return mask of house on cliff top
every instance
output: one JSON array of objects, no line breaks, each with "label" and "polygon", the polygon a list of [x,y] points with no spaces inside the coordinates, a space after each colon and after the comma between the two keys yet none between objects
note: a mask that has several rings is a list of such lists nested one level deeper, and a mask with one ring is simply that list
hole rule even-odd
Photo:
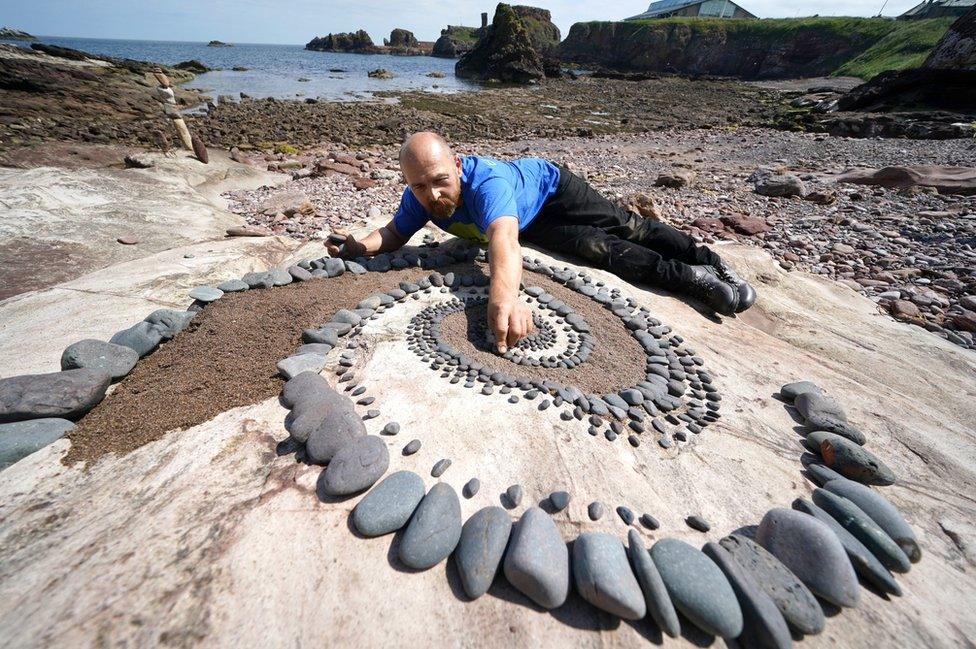
[{"label": "house on cliff top", "polygon": [[660,0],[650,4],[647,10],[643,13],[626,19],[633,20],[655,18],[684,17],[746,18],[758,18],[756,16],[730,0]]}]

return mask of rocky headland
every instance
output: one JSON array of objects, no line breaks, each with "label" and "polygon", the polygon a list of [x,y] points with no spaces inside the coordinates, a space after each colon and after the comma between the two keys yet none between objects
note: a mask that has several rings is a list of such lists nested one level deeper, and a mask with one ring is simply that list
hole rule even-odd
[{"label": "rocky headland", "polygon": [[458,58],[471,50],[477,42],[483,33],[482,28],[450,25],[442,30],[440,36],[433,46],[431,55],[440,58]]},{"label": "rocky headland", "polygon": [[8,27],[0,28],[0,40],[21,40],[32,41],[37,40],[36,37],[24,31]]}]

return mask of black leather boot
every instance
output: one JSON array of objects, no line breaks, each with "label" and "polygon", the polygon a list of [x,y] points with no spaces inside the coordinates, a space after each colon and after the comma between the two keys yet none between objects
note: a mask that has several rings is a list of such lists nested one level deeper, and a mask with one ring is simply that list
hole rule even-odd
[{"label": "black leather boot", "polygon": [[714,268],[719,278],[733,286],[737,292],[738,296],[738,305],[736,309],[736,313],[740,313],[748,309],[755,303],[757,296],[755,289],[747,282],[737,275],[737,273],[722,260]]},{"label": "black leather boot", "polygon": [[711,266],[702,266],[690,265],[689,268],[693,271],[691,279],[681,287],[686,294],[697,299],[718,313],[728,316],[735,315],[739,302],[739,295],[735,287],[721,279]]}]

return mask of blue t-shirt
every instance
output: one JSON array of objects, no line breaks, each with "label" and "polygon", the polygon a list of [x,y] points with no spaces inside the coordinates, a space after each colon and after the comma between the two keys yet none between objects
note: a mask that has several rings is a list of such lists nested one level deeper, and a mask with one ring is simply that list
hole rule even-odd
[{"label": "blue t-shirt", "polygon": [[399,207],[393,219],[394,226],[399,234],[408,239],[429,221],[455,236],[487,243],[486,230],[493,221],[502,216],[518,217],[520,231],[525,229],[539,213],[547,199],[555,192],[559,179],[559,170],[554,164],[539,158],[524,158],[510,162],[475,156],[465,156],[461,162],[461,203],[449,219],[437,218],[427,212],[408,187],[404,190]]}]

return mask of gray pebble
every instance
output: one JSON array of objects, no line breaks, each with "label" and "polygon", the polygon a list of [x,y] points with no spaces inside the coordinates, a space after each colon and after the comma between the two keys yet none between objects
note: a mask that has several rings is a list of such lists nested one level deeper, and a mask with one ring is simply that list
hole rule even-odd
[{"label": "gray pebble", "polygon": [[475,599],[485,594],[495,578],[511,533],[512,523],[507,513],[499,507],[487,507],[478,511],[464,523],[455,555],[455,559],[462,585],[469,598]]},{"label": "gray pebble", "polygon": [[896,507],[877,491],[851,480],[841,478],[826,482],[823,486],[828,491],[847,498],[861,509],[899,545],[913,563],[919,562],[921,555],[921,551],[915,534]]},{"label": "gray pebble", "polygon": [[196,300],[209,303],[215,301],[224,295],[222,290],[209,286],[201,286],[193,289],[188,293],[189,297]]},{"label": "gray pebble", "polygon": [[216,285],[218,289],[225,293],[245,291],[249,289],[249,285],[241,279],[232,279]]},{"label": "gray pebble", "polygon": [[509,583],[544,609],[553,609],[562,605],[567,598],[569,587],[569,559],[566,545],[551,518],[542,510],[537,507],[530,507],[524,513],[513,529],[504,561],[504,572]]},{"label": "gray pebble", "polygon": [[402,452],[406,456],[412,455],[418,451],[421,447],[421,441],[418,439],[414,439],[406,444]]},{"label": "gray pebble", "polygon": [[549,495],[549,501],[554,511],[559,512],[565,509],[569,504],[571,497],[569,493],[565,491],[555,491]]},{"label": "gray pebble", "polygon": [[588,514],[589,518],[593,521],[599,520],[604,515],[605,511],[605,506],[600,501],[595,501],[590,503],[588,507]]},{"label": "gray pebble", "polygon": [[735,561],[749,572],[759,586],[774,602],[789,625],[800,633],[808,635],[815,635],[821,633],[825,626],[825,618],[823,610],[811,591],[780,561],[761,546],[750,539],[737,534],[733,534],[720,540],[719,544],[732,555]]},{"label": "gray pebble", "polygon": [[812,497],[813,503],[828,513],[846,530],[856,538],[888,569],[900,573],[907,573],[912,565],[907,556],[897,544],[864,512],[852,502],[844,497],[823,489],[815,489]]},{"label": "gray pebble", "polygon": [[432,567],[448,557],[457,545],[461,535],[461,515],[460,504],[456,493],[452,487],[445,483],[436,483],[423,498],[411,517],[401,540],[398,553],[400,561],[410,568],[422,570]]},{"label": "gray pebble", "polygon": [[577,592],[587,601],[598,608],[624,619],[635,620],[643,618],[647,611],[643,594],[629,564],[623,544],[615,537],[605,533],[587,532],[580,535],[573,544],[573,574]]},{"label": "gray pebble", "polygon": [[377,436],[363,436],[350,441],[337,452],[329,463],[324,472],[323,487],[326,494],[334,496],[348,495],[362,491],[373,485],[385,472],[389,465],[389,452],[384,442]]},{"label": "gray pebble", "polygon": [[72,422],[62,418],[41,418],[0,424],[0,471],[61,438],[75,426]]},{"label": "gray pebble", "polygon": [[305,353],[288,357],[279,361],[276,366],[278,370],[286,379],[290,379],[305,371],[319,373],[325,366],[327,358],[323,355],[312,353]]},{"label": "gray pebble", "polygon": [[451,459],[441,459],[434,465],[431,471],[431,476],[435,478],[439,478],[451,465]]},{"label": "gray pebble", "polygon": [[405,525],[425,494],[424,483],[420,476],[410,471],[398,471],[386,477],[380,482],[358,503],[353,511],[353,522],[357,530],[365,536],[372,537],[394,532]]},{"label": "gray pebble", "polygon": [[511,508],[519,506],[523,497],[523,490],[521,485],[515,484],[510,486],[509,486],[505,493],[506,497]]},{"label": "gray pebble", "polygon": [[481,484],[479,478],[472,478],[463,486],[462,492],[465,498],[469,499],[475,496],[479,492]]},{"label": "gray pebble", "polygon": [[23,375],[0,379],[0,423],[40,418],[78,419],[102,400],[111,381],[111,375],[104,370],[81,368],[46,374]]},{"label": "gray pebble", "polygon": [[826,525],[812,517],[789,509],[773,508],[764,515],[756,533],[756,541],[777,558],[799,578],[816,595],[838,606],[853,607],[857,605],[860,593],[856,575],[841,543]]},{"label": "gray pebble", "polygon": [[637,531],[632,529],[628,533],[628,555],[633,569],[644,596],[646,608],[655,622],[661,630],[672,638],[676,638],[680,633],[680,622],[660,574],[653,562]]},{"label": "gray pebble", "polygon": [[696,515],[686,517],[686,524],[693,529],[702,532],[708,532],[710,529],[710,524],[700,516]]},{"label": "gray pebble", "polygon": [[386,424],[382,429],[381,433],[387,435],[394,435],[398,434],[400,430],[400,426],[398,422],[393,421]]},{"label": "gray pebble", "polygon": [[138,353],[129,347],[92,339],[85,339],[72,344],[63,351],[60,362],[62,370],[85,368],[106,371],[115,379],[126,376],[135,366],[139,359]]},{"label": "gray pebble", "polygon": [[660,523],[655,517],[648,513],[645,513],[640,516],[639,520],[642,525],[648,529],[652,530],[656,530],[660,527]]},{"label": "gray pebble", "polygon": [[676,609],[702,630],[712,635],[728,639],[738,637],[743,628],[742,612],[734,591],[721,570],[699,550],[680,540],[667,538],[655,543],[650,552],[653,561],[658,570]]}]

